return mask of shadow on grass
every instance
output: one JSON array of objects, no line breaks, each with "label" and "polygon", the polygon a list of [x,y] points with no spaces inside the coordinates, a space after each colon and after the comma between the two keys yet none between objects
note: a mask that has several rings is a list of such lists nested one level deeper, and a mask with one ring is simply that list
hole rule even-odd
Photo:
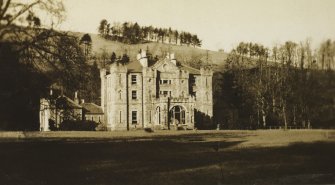
[{"label": "shadow on grass", "polygon": [[202,138],[183,137],[181,143],[177,138],[163,140],[110,142],[106,140],[101,140],[94,142],[82,142],[50,141],[4,142],[0,143],[0,184],[114,184],[141,184],[145,185],[156,184],[270,184],[334,183],[335,143],[299,143],[285,147],[230,149],[243,141],[229,142],[208,142],[203,139],[199,142],[191,142]]}]

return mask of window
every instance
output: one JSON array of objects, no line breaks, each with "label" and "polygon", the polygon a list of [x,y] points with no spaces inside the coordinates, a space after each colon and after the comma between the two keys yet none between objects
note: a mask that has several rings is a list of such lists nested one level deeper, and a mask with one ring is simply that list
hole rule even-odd
[{"label": "window", "polygon": [[119,84],[121,84],[122,83],[121,74],[119,74]]},{"label": "window", "polygon": [[121,123],[122,117],[122,111],[120,111],[119,114],[120,114],[119,117],[119,123]]},{"label": "window", "polygon": [[[166,84],[170,83],[171,85],[171,81],[169,80],[160,80],[161,85],[162,84]],[[169,83],[169,81],[170,81],[170,82]]]},{"label": "window", "polygon": [[164,95],[168,95],[168,92],[170,91],[160,91],[160,94]]},{"label": "window", "polygon": [[137,92],[136,91],[132,91],[132,99],[137,99]]},{"label": "window", "polygon": [[135,75],[131,75],[131,84],[137,84],[137,76]]},{"label": "window", "polygon": [[132,111],[132,124],[137,124],[137,111]]},{"label": "window", "polygon": [[123,92],[119,91],[119,100],[123,99],[122,98],[122,93]]}]

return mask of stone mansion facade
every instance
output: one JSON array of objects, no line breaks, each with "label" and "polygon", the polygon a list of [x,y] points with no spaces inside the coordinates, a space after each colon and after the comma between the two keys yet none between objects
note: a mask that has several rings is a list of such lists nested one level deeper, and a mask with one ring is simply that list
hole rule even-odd
[{"label": "stone mansion facade", "polygon": [[101,84],[101,106],[104,114],[104,118],[103,122],[108,130],[126,130],[138,128],[169,129],[173,129],[179,127],[186,129],[194,129],[199,124],[206,124],[210,123],[213,115],[213,103],[212,80],[213,73],[211,69],[204,67],[199,70],[183,65],[178,65],[176,60],[173,54],[168,54],[166,58],[158,61],[150,66],[145,52],[143,49],[137,56],[137,60],[131,62],[125,65],[114,63],[100,70]]}]

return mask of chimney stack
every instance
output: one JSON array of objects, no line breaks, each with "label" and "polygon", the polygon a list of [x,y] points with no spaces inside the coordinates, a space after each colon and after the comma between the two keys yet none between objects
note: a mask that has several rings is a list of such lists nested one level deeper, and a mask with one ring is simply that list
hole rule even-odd
[{"label": "chimney stack", "polygon": [[79,104],[78,93],[78,91],[75,91],[75,95],[74,100],[75,103]]},{"label": "chimney stack", "polygon": [[177,65],[176,58],[175,60],[175,55],[176,54],[172,53],[171,52],[170,57],[171,62],[175,64],[176,65]]},{"label": "chimney stack", "polygon": [[141,49],[140,54],[137,55],[137,60],[139,60],[139,61],[143,67],[148,67],[148,60],[146,55],[146,51]]}]

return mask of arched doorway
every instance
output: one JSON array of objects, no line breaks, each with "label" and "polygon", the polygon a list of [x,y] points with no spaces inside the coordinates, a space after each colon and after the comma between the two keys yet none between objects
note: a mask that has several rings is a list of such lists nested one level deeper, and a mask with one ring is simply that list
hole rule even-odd
[{"label": "arched doorway", "polygon": [[170,119],[171,123],[170,124],[174,125],[185,124],[185,109],[181,106],[175,106],[170,109]]}]

